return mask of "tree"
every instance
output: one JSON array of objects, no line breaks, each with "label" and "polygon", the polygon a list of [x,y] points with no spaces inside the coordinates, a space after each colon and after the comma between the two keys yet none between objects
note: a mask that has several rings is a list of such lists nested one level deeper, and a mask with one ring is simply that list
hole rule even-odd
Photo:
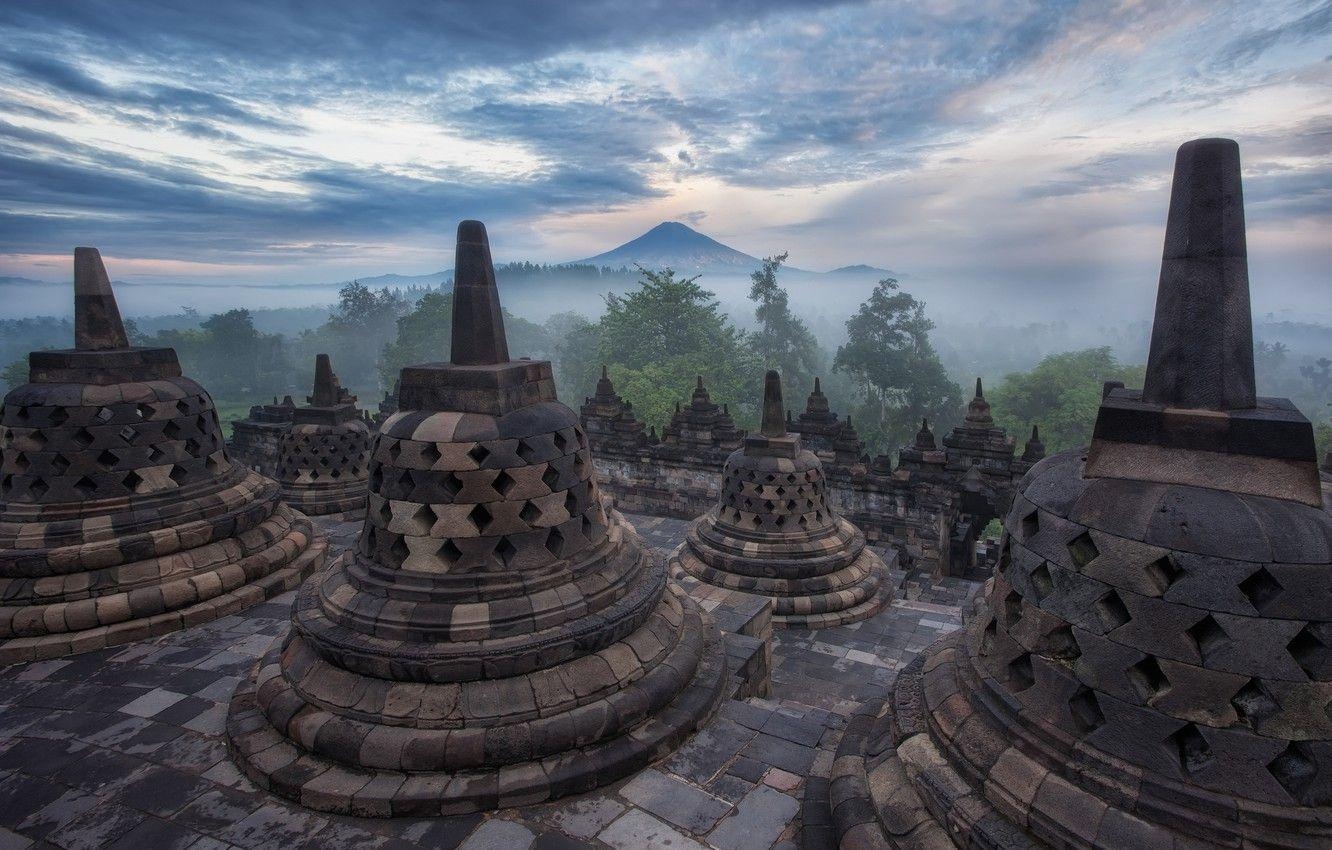
[{"label": "tree", "polygon": [[1326,398],[1332,388],[1332,359],[1321,357],[1311,363],[1300,367],[1300,373],[1313,387],[1316,393],[1322,398]]},{"label": "tree", "polygon": [[748,345],[745,335],[734,327],[720,309],[713,293],[697,285],[698,277],[678,278],[670,268],[654,271],[639,267],[640,287],[623,296],[605,295],[607,308],[598,325],[599,361],[609,366],[618,391],[633,404],[643,422],[660,427],[668,421],[676,401],[688,401],[697,374],[703,376],[714,401],[728,404],[737,423],[754,425],[761,396],[762,367]]},{"label": "tree", "polygon": [[900,291],[896,279],[881,279],[867,300],[846,323],[848,341],[836,351],[833,369],[850,375],[863,402],[854,419],[858,431],[873,450],[888,451],[909,441],[923,418],[929,418],[936,428],[944,428],[956,419],[962,402],[961,388],[948,377],[928,336],[935,324],[924,315],[924,305],[906,292]]},{"label": "tree", "polygon": [[816,340],[804,322],[791,313],[788,294],[777,282],[777,273],[789,254],[784,252],[776,256],[764,258],[762,269],[751,274],[752,282],[748,298],[756,303],[755,315],[759,328],[748,336],[750,348],[764,369],[775,369],[782,375],[784,386],[795,389],[802,389],[812,384],[814,376],[821,371],[822,359]]},{"label": "tree", "polygon": [[988,396],[996,422],[1021,439],[1029,432],[1032,425],[1039,425],[1042,438],[1050,453],[1086,445],[1090,440],[1105,381],[1119,381],[1128,386],[1141,386],[1145,367],[1120,365],[1108,346],[1047,356],[1029,372],[1010,373]]},{"label": "tree", "polygon": [[0,381],[7,391],[27,383],[29,372],[28,358],[24,357],[12,362],[0,372]]},{"label": "tree", "polygon": [[302,335],[299,348],[300,361],[312,363],[317,353],[329,353],[342,384],[363,391],[373,391],[383,370],[378,360],[383,347],[396,336],[398,317],[408,310],[408,301],[389,289],[372,290],[358,281],[353,281],[340,289],[339,300],[323,325]]},{"label": "tree", "polygon": [[550,316],[544,324],[544,329],[554,344],[554,365],[557,390],[561,398],[572,406],[594,392],[600,368],[600,327],[579,313],[564,312]]}]

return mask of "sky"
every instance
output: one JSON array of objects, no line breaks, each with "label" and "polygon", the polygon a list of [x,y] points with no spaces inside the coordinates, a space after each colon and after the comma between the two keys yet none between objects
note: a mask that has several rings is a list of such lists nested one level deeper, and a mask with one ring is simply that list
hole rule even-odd
[{"label": "sky", "polygon": [[862,262],[891,269],[924,294],[962,289],[998,303],[1040,305],[1120,301],[1151,311],[1175,147],[1190,138],[1224,134],[1242,145],[1254,303],[1261,309],[1328,312],[1332,221],[1332,2],[1245,0],[1241,2],[993,2],[986,0],[879,2],[632,0],[418,3],[246,0],[199,4],[119,0],[10,0],[0,5],[0,274],[67,281],[74,245],[98,245],[115,279],[292,285],[385,273],[420,274],[451,266],[453,228],[462,217],[486,220],[497,260],[567,261],[605,251],[664,220],[679,220],[756,257],[789,251],[791,265],[814,270]]}]

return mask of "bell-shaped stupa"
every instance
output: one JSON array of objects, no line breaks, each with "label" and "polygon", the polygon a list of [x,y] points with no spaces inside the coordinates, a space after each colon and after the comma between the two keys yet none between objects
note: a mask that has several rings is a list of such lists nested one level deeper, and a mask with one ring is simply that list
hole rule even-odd
[{"label": "bell-shaped stupa", "polygon": [[557,401],[550,362],[510,359],[485,228],[470,220],[458,226],[451,362],[406,367],[401,373],[399,410],[385,421],[373,445],[367,517],[357,546],[299,589],[290,626],[233,697],[227,729],[232,750],[244,773],[259,785],[310,807],[365,816],[436,815],[538,802],[616,781],[674,749],[714,712],[725,690],[726,662],[719,634],[708,615],[668,579],[664,565],[598,493],[586,436],[574,411]]},{"label": "bell-shaped stupa", "polygon": [[283,501],[309,515],[356,514],[363,512],[366,500],[370,449],[373,431],[356,406],[356,397],[341,387],[327,354],[318,354],[316,360],[313,394],[308,397],[309,404],[292,409],[292,423],[280,439],[276,472]]},{"label": "bell-shaped stupa", "polygon": [[101,256],[95,248],[75,248],[75,349],[31,352],[29,382],[10,391],[4,399],[0,499],[0,664],[50,658],[156,635],[215,619],[291,588],[323,561],[326,545],[306,517],[279,502],[277,484],[229,460],[212,399],[200,385],[183,376],[173,348],[131,348]]},{"label": "bell-shaped stupa", "polygon": [[964,628],[940,640],[902,671],[888,700],[867,708],[847,727],[834,768],[830,795],[843,847],[1307,848],[1332,846],[1332,498],[1318,474],[1311,425],[1287,400],[1256,396],[1238,145],[1227,139],[1189,141],[1178,152],[1145,388],[1109,387],[1102,400],[1091,446],[1042,459],[1024,478],[1007,518],[997,575]]},{"label": "bell-shaped stupa", "polygon": [[867,546],[863,532],[838,515],[828,499],[828,488],[820,459],[785,428],[780,379],[775,371],[767,372],[761,433],[745,436],[743,447],[731,453],[724,466],[719,505],[693,523],[685,540],[671,556],[671,564],[714,586],[772,598],[774,627],[819,628],[854,622],[877,614],[891,599],[892,589],[883,560]]}]

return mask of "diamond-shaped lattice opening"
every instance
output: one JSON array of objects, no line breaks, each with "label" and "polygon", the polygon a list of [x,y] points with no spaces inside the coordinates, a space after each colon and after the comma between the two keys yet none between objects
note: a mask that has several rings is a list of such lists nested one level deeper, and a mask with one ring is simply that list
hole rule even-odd
[{"label": "diamond-shaped lattice opening", "polygon": [[91,499],[97,492],[97,486],[92,480],[83,475],[74,485],[74,489],[78,491],[84,499]]},{"label": "diamond-shaped lattice opening", "polygon": [[134,428],[129,425],[125,425],[117,432],[117,436],[124,442],[128,444],[132,444],[138,432]]},{"label": "diamond-shaped lattice opening", "polygon": [[457,563],[463,557],[463,553],[457,546],[452,539],[446,539],[436,552],[447,564],[451,566]]},{"label": "diamond-shaped lattice opening", "polygon": [[1042,561],[1032,572],[1030,577],[1034,596],[1038,603],[1053,591],[1053,580],[1047,563]]},{"label": "diamond-shaped lattice opening", "polygon": [[[187,452],[192,456],[197,455],[201,447],[199,442],[193,438],[190,438],[186,440],[184,445]],[[324,462],[327,466],[327,460],[325,457]]]},{"label": "diamond-shaped lattice opening", "polygon": [[497,561],[502,565],[506,567],[510,566],[518,553],[518,549],[514,546],[507,536],[501,536],[495,546],[494,553]]},{"label": "diamond-shaped lattice opening", "polygon": [[115,466],[119,461],[119,457],[108,450],[104,450],[97,456],[97,462],[105,468],[109,469]]},{"label": "diamond-shaped lattice opening", "polygon": [[175,406],[180,415],[184,416],[190,414],[190,406],[188,400],[184,399],[181,399],[177,401]]},{"label": "diamond-shaped lattice opening", "polygon": [[85,449],[92,445],[95,441],[94,435],[85,428],[81,428],[74,434],[73,439],[80,447]]},{"label": "diamond-shaped lattice opening", "polygon": [[93,417],[99,424],[106,424],[114,418],[113,412],[108,408],[104,406],[103,407],[99,407]]},{"label": "diamond-shaped lattice opening", "polygon": [[1155,657],[1149,655],[1126,671],[1130,682],[1144,702],[1148,702],[1170,689],[1170,683]]},{"label": "diamond-shaped lattice opening", "polygon": [[564,508],[570,517],[577,515],[579,512],[579,501],[577,497],[575,489],[571,489],[566,492],[566,497],[564,503]]},{"label": "diamond-shaped lattice opening", "polygon": [[311,470],[309,473],[309,477],[311,481],[317,481],[322,477],[320,472],[317,470]]},{"label": "diamond-shaped lattice opening", "polygon": [[1187,774],[1192,774],[1209,766],[1214,759],[1212,749],[1195,724],[1189,722],[1166,740],[1175,751],[1182,769]]},{"label": "diamond-shaped lattice opening", "polygon": [[205,462],[205,469],[211,474],[216,475],[221,469],[220,463],[217,459],[216,455],[209,455]]},{"label": "diamond-shaped lattice opening", "polygon": [[421,450],[421,455],[424,462],[433,467],[440,459],[442,455],[436,443],[434,442],[427,442]]},{"label": "diamond-shaped lattice opening", "polygon": [[1193,640],[1202,661],[1207,662],[1210,656],[1230,643],[1229,636],[1210,614],[1205,616],[1187,630],[1187,634]]},{"label": "diamond-shaped lattice opening", "polygon": [[1003,601],[1004,619],[1005,625],[1008,629],[1012,629],[1020,620],[1022,616],[1022,596],[1015,590],[1011,589],[1005,596]]},{"label": "diamond-shaped lattice opening", "polygon": [[807,527],[809,521],[806,515],[802,514],[799,519],[798,523],[802,528]]},{"label": "diamond-shaped lattice opening", "polygon": [[411,553],[402,536],[395,536],[394,542],[390,546],[390,554],[399,567]]},{"label": "diamond-shaped lattice opening", "polygon": [[1240,719],[1253,727],[1261,724],[1280,710],[1279,704],[1261,680],[1254,677],[1238,690],[1230,701]]},{"label": "diamond-shaped lattice opening", "polygon": [[450,471],[441,482],[441,487],[450,499],[456,498],[457,494],[463,489],[463,482],[459,476],[454,472]]},{"label": "diamond-shaped lattice opening", "polygon": [[534,525],[541,516],[541,510],[531,501],[526,501],[519,513],[521,519],[530,525]]},{"label": "diamond-shaped lattice opening", "polygon": [[528,441],[520,439],[516,447],[515,451],[518,456],[527,463],[531,464],[538,455],[537,450],[526,442]]},{"label": "diamond-shaped lattice opening", "polygon": [[136,406],[135,410],[136,414],[140,420],[147,420],[151,419],[155,411],[152,405],[141,403]]},{"label": "diamond-shaped lattice opening", "polygon": [[1238,585],[1240,591],[1257,611],[1261,613],[1281,594],[1284,589],[1280,583],[1263,567],[1259,567],[1256,571]]},{"label": "diamond-shaped lattice opening", "polygon": [[188,477],[188,471],[179,465],[173,465],[169,474],[170,479],[179,486],[183,484]]},{"label": "diamond-shaped lattice opening", "polygon": [[479,532],[484,532],[494,517],[483,504],[477,504],[468,515],[469,520]]},{"label": "diamond-shaped lattice opening", "polygon": [[382,464],[376,462],[372,464],[369,477],[369,486],[371,491],[378,492],[382,486],[383,480]]},{"label": "diamond-shaped lattice opening", "polygon": [[574,452],[572,464],[575,471],[581,473],[586,463],[586,452],[579,451],[575,453]]},{"label": "diamond-shaped lattice opening", "polygon": [[769,500],[765,500],[764,505],[765,511],[772,512],[776,507],[773,501]]},{"label": "diamond-shaped lattice opening", "polygon": [[382,525],[387,526],[391,523],[393,515],[390,502],[385,499],[377,513]]},{"label": "diamond-shaped lattice opening", "polygon": [[1081,654],[1081,649],[1075,638],[1072,628],[1068,625],[1062,625],[1052,629],[1039,640],[1038,647],[1041,653],[1056,659],[1070,662],[1076,660]]},{"label": "diamond-shaped lattice opening", "polygon": [[551,554],[558,558],[562,557],[565,547],[566,540],[562,532],[557,527],[552,527],[548,535],[544,545]]},{"label": "diamond-shaped lattice opening", "polygon": [[175,420],[170,420],[163,426],[163,434],[167,439],[174,440],[178,439],[182,432],[180,427]]},{"label": "diamond-shaped lattice opening", "polygon": [[1181,568],[1173,555],[1168,554],[1147,565],[1146,573],[1156,587],[1159,595],[1163,595],[1172,585],[1186,576],[1186,571]]},{"label": "diamond-shaped lattice opening", "polygon": [[[57,453],[53,457],[50,463],[51,469],[58,475],[63,475],[71,467],[71,462],[61,454]],[[24,457],[20,452],[19,458]],[[23,467],[26,468],[26,462]]]},{"label": "diamond-shaped lattice opening", "polygon": [[558,431],[554,433],[553,440],[554,446],[560,454],[565,454],[569,445],[569,441]]},{"label": "diamond-shaped lattice opening", "polygon": [[48,420],[51,425],[58,426],[63,424],[69,419],[69,414],[66,408],[62,407],[54,407],[48,416]]},{"label": "diamond-shaped lattice opening", "polygon": [[774,492],[778,497],[785,496],[786,492],[785,488],[779,485]]},{"label": "diamond-shaped lattice opening", "polygon": [[1008,534],[1004,534],[1002,540],[1001,549],[997,565],[997,571],[1002,574],[1006,573],[1012,563],[1011,552],[1011,538]]},{"label": "diamond-shaped lattice opening", "polygon": [[1282,752],[1267,765],[1267,769],[1289,794],[1303,805],[1312,806],[1326,801],[1312,799],[1310,792],[1317,774],[1317,764],[1309,747],[1302,742],[1295,741],[1290,743]]},{"label": "diamond-shaped lattice opening", "polygon": [[1068,703],[1071,717],[1075,727],[1081,735],[1087,735],[1103,725],[1105,721],[1104,715],[1101,709],[1095,692],[1085,686],[1080,686],[1070,699]]},{"label": "diamond-shaped lattice opening", "polygon": [[771,474],[765,475],[765,482],[771,484],[776,480],[775,476]]},{"label": "diamond-shaped lattice opening", "polygon": [[1287,645],[1287,650],[1308,677],[1313,680],[1321,680],[1329,668],[1329,647],[1313,624],[1307,624]]},{"label": "diamond-shaped lattice opening", "polygon": [[11,492],[12,488],[13,477],[12,474],[7,474],[0,477],[0,495],[7,495]]},{"label": "diamond-shaped lattice opening", "polygon": [[1093,604],[1095,611],[1104,629],[1107,633],[1122,626],[1131,620],[1131,616],[1125,604],[1119,594],[1114,590],[1110,590]]},{"label": "diamond-shaped lattice opening", "polygon": [[560,480],[560,472],[553,466],[548,466],[541,478],[543,483],[553,492],[557,491]]},{"label": "diamond-shaped lattice opening", "polygon": [[762,524],[762,519],[757,513],[751,518],[751,523],[755,528],[759,528]]},{"label": "diamond-shaped lattice opening", "polygon": [[1033,686],[1035,681],[1032,665],[1031,653],[1023,653],[1011,661],[1008,666],[1011,690],[1018,691],[1023,691]]},{"label": "diamond-shaped lattice opening", "polygon": [[424,536],[428,535],[438,518],[429,504],[422,504],[417,508],[412,517],[413,533],[418,536]]},{"label": "diamond-shaped lattice opening", "polygon": [[504,498],[512,489],[516,484],[515,480],[505,472],[501,470],[492,483],[492,488]]},{"label": "diamond-shaped lattice opening", "polygon": [[148,458],[150,462],[155,463],[161,460],[165,457],[165,453],[158,446],[154,445],[149,448]]},{"label": "diamond-shaped lattice opening", "polygon": [[1066,544],[1075,567],[1080,570],[1100,554],[1088,532],[1084,532]]},{"label": "diamond-shaped lattice opening", "polygon": [[14,458],[14,466],[19,473],[25,473],[30,467],[30,463],[25,453],[19,451]]},{"label": "diamond-shaped lattice opening", "polygon": [[49,489],[49,486],[42,478],[38,477],[33,480],[28,489],[35,497],[39,499],[43,497]]},{"label": "diamond-shaped lattice opening", "polygon": [[391,462],[396,464],[401,454],[402,449],[401,445],[401,441],[393,440],[389,446],[388,453]]},{"label": "diamond-shaped lattice opening", "polygon": [[787,517],[784,515],[777,515],[774,520],[774,524],[779,528],[784,527]]},{"label": "diamond-shaped lattice opening", "polygon": [[586,539],[591,540],[594,531],[593,524],[585,514],[582,519],[581,528],[583,535]]},{"label": "diamond-shaped lattice opening", "polygon": [[482,465],[491,454],[490,450],[486,448],[483,444],[477,443],[473,448],[468,451],[468,455],[477,465]]},{"label": "diamond-shaped lattice opening", "polygon": [[1022,518],[1021,523],[1024,542],[1030,540],[1039,532],[1039,512],[1034,509]]},{"label": "diamond-shaped lattice opening", "polygon": [[132,471],[122,477],[122,483],[125,488],[132,492],[137,492],[139,487],[143,482],[142,477]]}]

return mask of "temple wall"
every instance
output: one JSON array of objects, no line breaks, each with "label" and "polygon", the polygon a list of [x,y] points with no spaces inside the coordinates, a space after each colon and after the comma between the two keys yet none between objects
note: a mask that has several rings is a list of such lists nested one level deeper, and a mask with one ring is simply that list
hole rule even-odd
[{"label": "temple wall", "polygon": [[228,451],[234,461],[241,463],[262,474],[271,478],[276,478],[280,443],[282,435],[291,427],[289,422],[276,423],[256,422],[248,420],[235,420],[233,424],[233,437],[228,446]]}]

